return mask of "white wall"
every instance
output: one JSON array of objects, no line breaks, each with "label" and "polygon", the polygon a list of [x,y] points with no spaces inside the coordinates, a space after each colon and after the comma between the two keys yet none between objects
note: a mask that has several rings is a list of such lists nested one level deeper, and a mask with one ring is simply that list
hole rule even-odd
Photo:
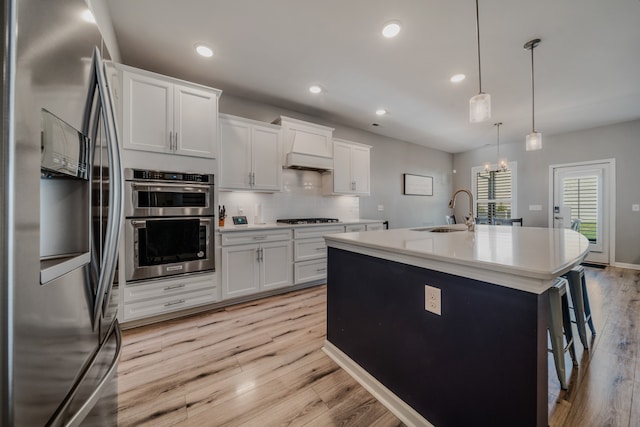
[{"label": "white wall", "polygon": [[[254,214],[255,205],[261,203],[265,219],[288,218],[300,216],[325,216],[343,219],[373,219],[388,220],[391,228],[443,224],[445,215],[450,214],[447,206],[452,190],[452,169],[453,155],[353,128],[294,111],[222,93],[220,101],[220,112],[270,123],[281,115],[301,119],[335,128],[334,137],[371,145],[371,197],[321,196],[321,184],[318,172],[283,171],[284,189],[282,193],[265,194],[233,192],[219,192],[220,204],[225,204],[229,215],[236,215],[237,207],[242,205],[249,221]],[[402,185],[403,173],[432,176],[434,183],[434,196],[402,196]],[[383,206],[383,211],[378,210],[379,205]]]},{"label": "white wall", "polygon": [[[501,153],[518,162],[518,216],[523,217],[524,226],[548,227],[549,199],[549,165],[615,158],[616,164],[616,209],[615,262],[627,264],[640,265],[640,212],[632,212],[631,205],[640,203],[640,120],[557,135],[544,136],[542,151],[525,152],[524,134],[521,141],[501,144]],[[458,170],[454,177],[455,187],[471,187],[471,168],[495,159],[497,148],[493,145],[454,155],[454,169]],[[542,211],[528,211],[531,204],[543,205]]]}]

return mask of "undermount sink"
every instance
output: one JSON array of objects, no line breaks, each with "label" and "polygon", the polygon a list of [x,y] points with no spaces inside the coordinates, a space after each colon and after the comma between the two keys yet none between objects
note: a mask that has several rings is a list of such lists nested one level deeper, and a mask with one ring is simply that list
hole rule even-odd
[{"label": "undermount sink", "polygon": [[423,228],[411,229],[411,231],[424,231],[431,232],[444,233],[461,231],[465,231],[467,230],[466,226],[462,227],[433,227]]}]

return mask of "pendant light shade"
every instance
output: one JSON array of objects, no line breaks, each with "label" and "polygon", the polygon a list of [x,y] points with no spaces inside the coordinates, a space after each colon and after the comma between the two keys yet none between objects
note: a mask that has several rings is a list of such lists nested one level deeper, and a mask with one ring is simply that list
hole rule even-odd
[{"label": "pendant light shade", "polygon": [[477,123],[485,121],[491,118],[491,98],[489,94],[483,93],[481,92],[471,98],[469,102],[470,110],[470,123]]},{"label": "pendant light shade", "polygon": [[491,117],[491,99],[490,95],[485,93],[482,91],[481,70],[480,41],[479,18],[478,0],[476,0],[476,25],[477,41],[478,63],[479,85],[479,93],[471,98],[469,102],[470,112],[470,123],[478,123],[487,120]]},{"label": "pendant light shade", "polygon": [[535,96],[534,73],[534,48],[538,46],[541,41],[540,39],[533,39],[524,44],[524,48],[531,51],[531,65],[532,99],[532,131],[526,137],[526,151],[533,151],[542,149],[542,133],[535,131]]}]

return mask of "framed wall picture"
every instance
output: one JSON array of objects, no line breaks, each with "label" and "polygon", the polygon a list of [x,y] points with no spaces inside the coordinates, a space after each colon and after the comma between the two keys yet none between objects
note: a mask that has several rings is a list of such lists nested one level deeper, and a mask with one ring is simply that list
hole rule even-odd
[{"label": "framed wall picture", "polygon": [[429,196],[433,196],[433,177],[410,174],[403,174],[404,179],[403,192],[404,195],[412,195]]}]

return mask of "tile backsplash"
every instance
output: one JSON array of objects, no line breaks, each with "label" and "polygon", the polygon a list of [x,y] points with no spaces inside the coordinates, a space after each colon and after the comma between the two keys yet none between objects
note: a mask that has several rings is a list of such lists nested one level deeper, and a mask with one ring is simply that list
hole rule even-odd
[{"label": "tile backsplash", "polygon": [[348,196],[322,196],[322,181],[320,172],[283,169],[282,174],[282,192],[274,193],[266,193],[231,191],[219,191],[219,204],[224,205],[228,216],[245,215],[250,224],[259,223],[261,215],[261,222],[275,222],[276,219],[287,218],[324,217],[331,218],[337,218],[343,221],[355,220],[359,219],[359,198]]}]

